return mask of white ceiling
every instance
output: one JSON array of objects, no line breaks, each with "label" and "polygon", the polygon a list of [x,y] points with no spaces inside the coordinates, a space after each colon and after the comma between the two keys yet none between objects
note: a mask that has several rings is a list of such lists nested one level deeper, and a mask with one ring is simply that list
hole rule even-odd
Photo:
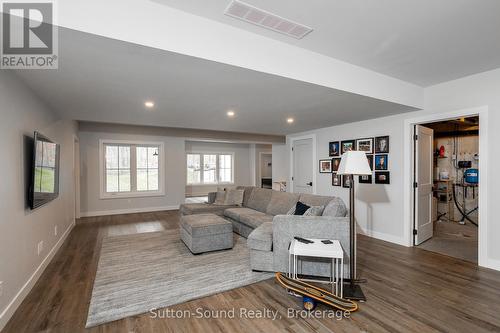
[{"label": "white ceiling", "polygon": [[152,0],[152,1],[253,32],[310,50],[422,86],[427,86],[500,67],[500,39],[498,35],[500,28],[500,0],[423,0],[413,1],[391,0],[359,0],[337,1],[313,0],[304,1],[294,0],[245,0],[250,4],[311,27],[315,30],[300,41],[224,15],[223,12],[231,0]]},{"label": "white ceiling", "polygon": [[[401,105],[268,74],[124,42],[66,29],[60,29],[59,70],[43,70],[17,71],[18,76],[51,106],[65,118],[86,121],[193,128],[281,135],[400,113],[414,109]],[[153,100],[156,105],[153,111],[143,107],[144,100]],[[236,112],[235,119],[228,119],[225,112],[233,108]],[[295,122],[292,126],[286,123],[286,117],[295,117]]]}]

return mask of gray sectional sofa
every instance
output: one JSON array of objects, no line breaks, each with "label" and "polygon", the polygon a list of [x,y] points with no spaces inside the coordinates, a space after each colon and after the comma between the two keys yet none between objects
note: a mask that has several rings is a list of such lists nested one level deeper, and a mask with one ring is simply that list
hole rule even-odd
[{"label": "gray sectional sofa", "polygon": [[[298,194],[276,191],[254,187],[238,187],[244,190],[244,197],[242,206],[222,206],[211,203],[181,205],[180,211],[181,215],[203,214],[210,213],[222,216],[233,224],[233,231],[246,238],[251,256],[251,269],[260,271],[283,272],[288,272],[288,246],[295,236],[307,238],[336,239],[340,241],[345,252],[345,264],[344,271],[348,279],[349,247],[349,218],[345,204],[340,198],[307,194]],[[306,275],[319,276],[329,276],[331,267],[329,260],[312,259],[302,262],[301,273]],[[306,216],[286,215],[289,210],[299,201],[310,206],[327,206],[323,216]]]}]

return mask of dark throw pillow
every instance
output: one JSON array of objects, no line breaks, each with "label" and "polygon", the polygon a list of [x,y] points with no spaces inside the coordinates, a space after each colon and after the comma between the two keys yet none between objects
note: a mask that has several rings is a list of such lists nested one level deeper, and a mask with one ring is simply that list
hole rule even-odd
[{"label": "dark throw pillow", "polygon": [[299,201],[300,202],[297,202],[295,211],[294,215],[302,215],[311,207],[307,205]]}]

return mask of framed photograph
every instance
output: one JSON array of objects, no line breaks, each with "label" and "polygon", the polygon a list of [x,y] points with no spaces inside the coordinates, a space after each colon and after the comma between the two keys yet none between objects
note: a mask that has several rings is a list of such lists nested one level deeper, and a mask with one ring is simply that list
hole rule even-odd
[{"label": "framed photograph", "polygon": [[332,171],[332,160],[330,159],[322,159],[324,160],[319,160],[319,172],[322,173],[331,173]]},{"label": "framed photograph", "polygon": [[339,141],[335,141],[333,142],[329,142],[329,156],[340,156],[340,143]]},{"label": "framed photograph", "polygon": [[342,178],[342,186],[345,188],[350,188],[350,176],[348,175],[343,175]]},{"label": "framed photograph", "polygon": [[377,171],[379,172],[375,172],[375,183],[378,184],[390,184],[390,172],[388,171]]},{"label": "framed photograph", "polygon": [[382,154],[380,155],[375,155],[375,170],[388,170],[388,165],[389,161],[388,154]]},{"label": "framed photograph", "polygon": [[341,178],[342,176],[337,174],[335,171],[333,174],[332,172],[332,186],[339,186],[343,185],[340,183],[342,182]]},{"label": "framed photograph", "polygon": [[356,149],[355,144],[355,140],[344,140],[346,141],[341,141],[341,153],[343,154],[348,151],[354,150]]},{"label": "framed photograph", "polygon": [[372,138],[366,138],[364,139],[358,139],[356,142],[356,150],[360,151],[364,151],[367,154],[373,154],[373,147],[374,139]]},{"label": "framed photograph", "polygon": [[374,168],[373,169],[374,161],[374,155],[370,154],[368,154],[366,155],[370,166],[370,168],[373,172]]},{"label": "framed photograph", "polygon": [[372,175],[360,175],[359,178],[359,183],[362,184],[372,184]]},{"label": "framed photograph", "polygon": [[375,140],[375,153],[389,153],[389,144],[390,144],[389,140],[389,136],[382,136],[380,137],[376,137]]},{"label": "framed photograph", "polygon": [[341,160],[341,158],[333,158],[332,161],[332,170],[333,172],[337,172],[338,171]]}]

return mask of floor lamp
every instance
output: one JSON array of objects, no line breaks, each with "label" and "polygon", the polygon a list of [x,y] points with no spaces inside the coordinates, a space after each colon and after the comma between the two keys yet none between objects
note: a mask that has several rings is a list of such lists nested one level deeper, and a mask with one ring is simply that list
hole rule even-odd
[{"label": "floor lamp", "polygon": [[355,196],[354,175],[373,175],[365,152],[359,151],[348,151],[342,155],[337,174],[345,177],[349,177],[350,199],[350,266],[350,279],[349,283],[344,286],[344,297],[353,300],[365,301],[366,299],[361,288],[357,283],[357,272],[356,267],[357,263],[356,258],[357,235],[356,231],[355,212]]}]

